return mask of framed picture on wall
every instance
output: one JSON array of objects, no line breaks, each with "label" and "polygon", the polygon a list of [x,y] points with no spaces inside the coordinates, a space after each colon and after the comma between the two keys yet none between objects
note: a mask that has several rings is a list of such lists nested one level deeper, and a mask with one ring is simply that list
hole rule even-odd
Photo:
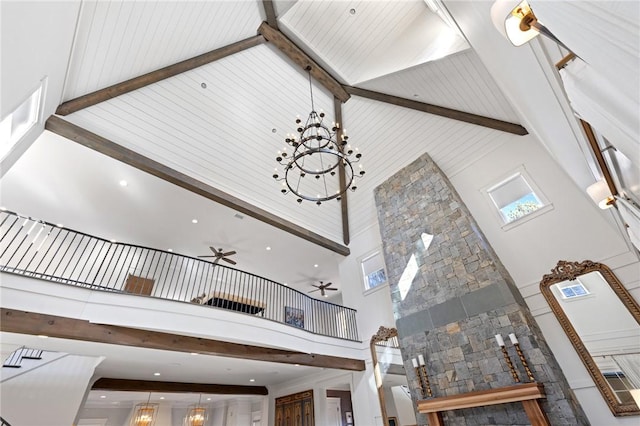
[{"label": "framed picture on wall", "polygon": [[388,426],[398,426],[398,422],[396,417],[388,417]]},{"label": "framed picture on wall", "polygon": [[285,306],[285,323],[292,325],[299,328],[304,328],[304,310],[296,308]]}]

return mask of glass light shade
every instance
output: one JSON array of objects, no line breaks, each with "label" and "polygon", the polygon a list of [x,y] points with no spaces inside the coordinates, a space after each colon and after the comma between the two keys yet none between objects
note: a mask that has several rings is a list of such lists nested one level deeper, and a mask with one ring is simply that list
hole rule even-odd
[{"label": "glass light shade", "polygon": [[533,14],[527,2],[520,0],[496,0],[492,6],[491,11],[491,17],[494,25],[502,35],[506,38],[515,46],[520,46],[526,43],[535,37],[539,35],[539,31],[531,27],[525,31],[521,29],[520,24],[525,16]]},{"label": "glass light shade", "polygon": [[158,404],[143,403],[136,405],[133,418],[131,419],[130,426],[153,426],[155,423]]},{"label": "glass light shade", "polygon": [[194,405],[196,406],[191,406],[185,418],[184,423],[185,426],[204,426],[206,422],[207,418],[207,411],[205,407],[198,405]]},{"label": "glass light shade", "polygon": [[601,180],[589,186],[586,190],[589,195],[593,201],[595,203],[602,209],[606,209],[612,207],[613,203],[612,202],[614,199],[611,193],[607,184],[604,180]]}]

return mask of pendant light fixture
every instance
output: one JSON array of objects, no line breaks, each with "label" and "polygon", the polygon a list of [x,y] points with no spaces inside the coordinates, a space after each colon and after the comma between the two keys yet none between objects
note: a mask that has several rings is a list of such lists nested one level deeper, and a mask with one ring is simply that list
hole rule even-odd
[{"label": "pendant light fixture", "polygon": [[199,399],[197,404],[190,406],[186,416],[183,422],[184,426],[204,426],[207,420],[208,413],[205,407],[200,404],[202,395],[200,393]]},{"label": "pendant light fixture", "polygon": [[298,204],[305,200],[313,202],[319,205],[324,201],[335,199],[340,200],[343,194],[348,190],[355,191],[354,178],[363,176],[365,172],[361,164],[355,170],[353,164],[359,162],[362,155],[348,143],[348,137],[340,123],[334,123],[329,127],[324,121],[325,115],[323,111],[316,112],[313,100],[311,73],[311,67],[307,66],[311,99],[311,111],[305,123],[300,118],[296,119],[296,134],[287,134],[285,141],[286,145],[294,150],[290,155],[286,148],[277,154],[276,161],[284,167],[283,177],[276,167],[273,177],[276,181],[282,182],[281,194],[293,193],[297,197]]},{"label": "pendant light fixture", "polygon": [[154,426],[157,416],[158,404],[154,404],[150,403],[150,399],[151,393],[149,393],[148,401],[146,403],[136,404],[134,411],[134,415],[131,420],[130,426]]}]

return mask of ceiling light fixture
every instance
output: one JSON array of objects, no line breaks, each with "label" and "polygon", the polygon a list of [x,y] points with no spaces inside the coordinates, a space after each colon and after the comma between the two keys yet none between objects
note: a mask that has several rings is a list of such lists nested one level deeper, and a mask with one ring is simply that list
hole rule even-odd
[{"label": "ceiling light fixture", "polygon": [[270,245],[269,247],[268,245],[266,248],[267,251],[270,251],[271,249]]},{"label": "ceiling light fixture", "polygon": [[189,410],[186,415],[184,423],[188,426],[202,426],[206,423],[207,417],[207,411],[205,407],[200,404],[201,400],[201,393],[197,404],[190,406]]},{"label": "ceiling light fixture", "polygon": [[198,222],[198,220],[196,219],[192,219],[192,223],[195,224],[199,223]]},{"label": "ceiling light fixture", "polygon": [[[330,129],[324,122],[325,112],[317,113],[314,107],[311,74],[311,67],[307,66],[311,98],[311,111],[305,123],[298,117],[296,121],[298,135],[288,134],[284,141],[294,150],[290,156],[286,151],[287,147],[282,151],[278,151],[276,161],[284,167],[284,176],[281,176],[276,168],[272,178],[282,183],[281,193],[285,194],[292,193],[296,195],[299,204],[304,200],[311,201],[319,205],[324,201],[335,199],[340,200],[343,194],[349,189],[353,191],[357,188],[353,183],[356,177],[362,177],[365,173],[361,164],[355,173],[352,165],[358,162],[362,156],[357,149],[348,144],[348,137],[345,130],[341,128],[340,123],[334,123]],[[344,170],[344,177],[338,172]]]},{"label": "ceiling light fixture", "polygon": [[128,182],[125,180],[120,180],[119,183],[120,186],[124,187],[128,186]]},{"label": "ceiling light fixture", "polygon": [[148,399],[146,403],[141,403],[136,405],[134,411],[135,415],[131,419],[130,426],[150,426],[154,425],[156,420],[156,416],[159,404],[151,404],[150,399],[151,393],[149,393]]},{"label": "ceiling light fixture", "polygon": [[152,374],[155,376],[159,376],[162,374],[158,372],[156,372]]}]

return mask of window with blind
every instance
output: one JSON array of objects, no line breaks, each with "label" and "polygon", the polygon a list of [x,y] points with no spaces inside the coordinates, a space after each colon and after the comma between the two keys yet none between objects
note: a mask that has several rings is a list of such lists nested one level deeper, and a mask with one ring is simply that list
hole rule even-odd
[{"label": "window with blind", "polygon": [[378,250],[361,260],[361,264],[363,280],[365,291],[373,289],[386,283],[387,279],[383,256]]},{"label": "window with blind", "polygon": [[530,180],[525,175],[523,170],[514,174],[486,190],[495,207],[496,207],[504,223],[508,224],[532,213],[544,207],[548,204],[540,192],[535,190]]}]

